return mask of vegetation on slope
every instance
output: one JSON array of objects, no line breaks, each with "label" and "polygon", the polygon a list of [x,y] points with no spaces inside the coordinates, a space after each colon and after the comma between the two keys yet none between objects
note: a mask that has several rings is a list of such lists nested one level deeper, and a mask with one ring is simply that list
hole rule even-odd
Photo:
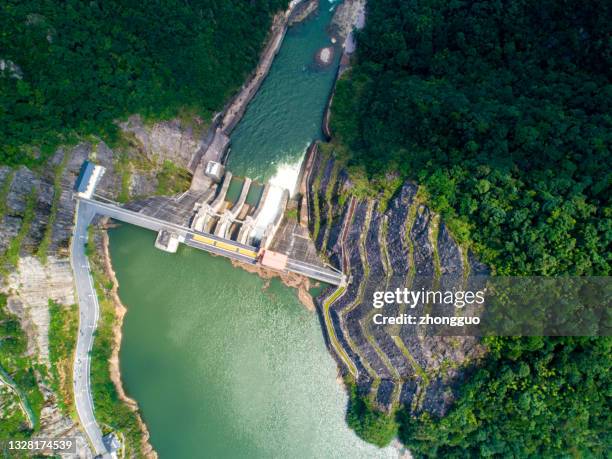
[{"label": "vegetation on slope", "polygon": [[536,338],[526,339],[495,339],[488,343],[492,351],[487,363],[466,381],[460,390],[460,395],[452,411],[443,420],[424,415],[414,418],[404,411],[400,416],[400,438],[417,457],[437,457],[454,458],[479,457],[605,457],[612,443],[611,425],[612,421],[609,390],[609,367],[612,356],[610,340],[590,338]]},{"label": "vegetation on slope", "polygon": [[[331,122],[337,141],[348,148],[352,168],[368,178],[373,191],[384,186],[390,174],[416,180],[427,188],[429,204],[442,215],[458,239],[470,243],[483,261],[501,275],[609,275],[612,235],[609,162],[612,133],[610,74],[612,59],[609,37],[612,18],[609,2],[550,1],[493,2],[381,0],[369,3],[367,26],[358,36],[358,58],[352,70],[338,83]],[[456,403],[444,419],[423,415],[416,418],[404,411],[399,415],[400,438],[417,456],[454,457],[498,455],[520,457],[601,456],[612,446],[608,367],[612,357],[610,339],[547,338],[527,339],[500,338],[486,342],[491,351],[488,360],[460,390]]]},{"label": "vegetation on slope", "polygon": [[139,113],[150,119],[169,118],[189,111],[207,120],[243,82],[256,63],[274,13],[287,6],[288,0],[260,0],[256,2],[213,2],[205,0],[156,2],[89,1],[71,0],[61,3],[44,0],[9,0],[0,4],[0,23],[4,24],[0,38],[0,59],[5,64],[0,72],[0,164],[34,163],[36,154],[32,147],[41,147],[43,159],[59,143],[73,141],[77,135],[95,134],[110,142],[116,137],[117,128],[113,121],[133,113]]},{"label": "vegetation on slope", "polygon": [[156,194],[161,195],[171,195],[181,193],[189,189],[191,178],[190,172],[176,165],[170,161],[166,160],[162,165],[161,171],[157,175],[158,184]]},{"label": "vegetation on slope", "polygon": [[2,221],[8,209],[8,195],[10,191],[11,184],[15,174],[15,170],[11,169],[7,173],[1,186],[0,187],[0,221]]},{"label": "vegetation on slope", "polygon": [[[34,425],[29,427],[25,413],[21,410],[16,410],[8,413],[0,412],[3,416],[0,423],[0,438],[26,438],[39,428],[39,418],[43,403],[43,396],[39,388],[37,380],[37,374],[32,361],[27,355],[27,338],[17,317],[10,313],[7,309],[7,296],[0,293],[0,373],[5,372],[15,384],[26,400],[22,401],[30,408],[34,418]],[[7,379],[1,374],[3,380]]]},{"label": "vegetation on slope", "polygon": [[355,384],[349,383],[349,404],[347,414],[347,423],[355,432],[359,437],[367,441],[380,447],[387,446],[397,434],[398,429],[398,425],[394,418],[386,414],[375,408],[370,400],[359,395]]},{"label": "vegetation on slope", "polygon": [[47,253],[51,242],[53,230],[57,217],[62,191],[62,175],[70,157],[70,152],[65,152],[61,162],[56,166],[54,171],[53,192],[53,196],[49,216],[43,237],[37,249],[36,253],[42,264],[46,264],[47,260]]},{"label": "vegetation on slope", "polygon": [[88,233],[88,240],[86,250],[90,263],[94,285],[99,299],[100,313],[91,353],[91,385],[94,404],[95,416],[105,433],[110,430],[120,432],[124,437],[128,456],[139,456],[140,449],[141,432],[136,413],[120,399],[119,395],[110,375],[110,360],[114,343],[114,335],[113,328],[116,322],[116,309],[111,294],[113,283],[106,273],[102,256],[96,249],[95,239],[100,234],[90,226]]},{"label": "vegetation on slope", "polygon": [[78,330],[78,310],[77,305],[65,306],[51,300],[49,300],[49,304],[50,322],[48,336],[49,340],[49,357],[51,365],[51,384],[54,391],[59,396],[58,405],[68,415],[73,405],[73,389],[72,385],[73,377],[73,362]]},{"label": "vegetation on slope", "polygon": [[0,274],[4,274],[11,268],[17,268],[19,261],[19,254],[24,240],[30,230],[32,224],[35,216],[35,208],[37,200],[37,193],[35,188],[33,188],[26,199],[26,203],[22,218],[21,225],[17,234],[13,237],[4,253],[0,255]]},{"label": "vegetation on slope", "polygon": [[466,2],[383,0],[370,4],[366,29],[359,35],[358,60],[348,77],[339,82],[333,106],[332,126],[337,137],[351,149],[353,165],[361,167],[372,178],[384,183],[384,173],[397,170],[403,177],[415,179],[428,188],[430,204],[452,225],[456,236],[472,240],[483,261],[495,266],[498,274],[609,274],[612,233],[610,198],[610,169],[602,166],[609,161],[612,136],[610,69],[612,61],[609,37],[612,10],[608,2],[502,2],[484,1],[474,5]]}]

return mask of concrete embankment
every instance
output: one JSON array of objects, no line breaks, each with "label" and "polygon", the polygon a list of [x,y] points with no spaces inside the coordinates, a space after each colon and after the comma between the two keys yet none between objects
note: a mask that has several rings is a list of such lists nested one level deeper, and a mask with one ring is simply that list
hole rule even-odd
[{"label": "concrete embankment", "polygon": [[296,23],[304,20],[317,9],[318,0],[293,0],[286,11],[279,13],[274,16],[268,39],[260,57],[258,65],[237,94],[231,98],[222,111],[215,116],[207,134],[201,149],[195,154],[190,163],[190,169],[194,172],[193,187],[201,187],[201,181],[197,176],[202,174],[205,164],[209,161],[225,162],[227,158],[226,152],[229,146],[229,136],[244,114],[248,105],[256,94],[269,72],[275,57],[280,49],[288,27]]}]

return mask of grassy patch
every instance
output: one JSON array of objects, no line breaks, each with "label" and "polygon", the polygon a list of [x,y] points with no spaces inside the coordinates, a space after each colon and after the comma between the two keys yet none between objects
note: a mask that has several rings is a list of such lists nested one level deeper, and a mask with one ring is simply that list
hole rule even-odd
[{"label": "grassy patch", "polygon": [[176,165],[167,159],[163,164],[161,170],[157,175],[158,184],[156,194],[161,195],[172,195],[181,193],[189,189],[191,180],[191,174],[187,170]]},{"label": "grassy patch", "polygon": [[313,201],[312,203],[313,207],[314,219],[312,239],[316,241],[318,234],[320,230],[320,216],[319,195],[319,191],[323,173],[324,173],[325,167],[323,163],[324,159],[321,160],[321,166],[317,172],[317,175],[313,183],[312,190]]},{"label": "grassy patch", "polygon": [[115,386],[110,377],[110,367],[109,362],[114,344],[113,327],[117,319],[114,304],[111,297],[112,281],[105,273],[102,257],[93,247],[96,232],[92,230],[90,233],[88,254],[90,261],[95,288],[99,299],[100,309],[100,315],[91,353],[91,381],[96,419],[100,422],[104,431],[113,430],[118,431],[125,436],[127,456],[139,455],[140,447],[141,433],[136,414],[131,408],[120,400]]},{"label": "grassy patch", "polygon": [[31,410],[33,417],[33,428],[29,428],[25,420],[25,415],[16,415],[11,412],[7,418],[2,418],[0,425],[0,438],[26,438],[39,429],[39,419],[44,400],[38,385],[36,368],[27,353],[27,338],[17,317],[10,313],[7,309],[7,296],[0,293],[0,367],[15,384],[27,409]]},{"label": "grassy patch", "polygon": [[132,174],[132,166],[130,162],[128,154],[125,152],[119,152],[118,157],[115,163],[116,172],[121,178],[121,186],[116,198],[118,202],[125,203],[129,201],[130,197],[130,186]]},{"label": "grassy patch", "polygon": [[67,163],[70,158],[70,152],[65,151],[64,156],[60,164],[56,168],[54,176],[53,193],[54,193],[49,217],[45,231],[42,239],[37,250],[37,256],[43,264],[46,264],[47,258],[47,253],[51,240],[53,228],[57,217],[57,213],[60,201],[62,191],[61,180],[63,172]]},{"label": "grassy patch", "polygon": [[285,217],[288,219],[298,220],[298,212],[297,208],[288,208],[285,212]]},{"label": "grassy patch", "polygon": [[49,299],[50,324],[48,337],[49,341],[49,354],[51,365],[51,373],[52,377],[51,382],[52,387],[58,395],[58,406],[68,415],[73,404],[72,376],[74,351],[75,350],[78,330],[78,309],[76,305],[64,306]]},{"label": "grassy patch", "polygon": [[19,259],[19,255],[22,243],[29,231],[35,215],[35,207],[37,200],[37,194],[35,189],[33,188],[27,198],[21,226],[16,236],[11,241],[6,251],[0,258],[0,270],[5,273],[9,267],[17,267]]}]

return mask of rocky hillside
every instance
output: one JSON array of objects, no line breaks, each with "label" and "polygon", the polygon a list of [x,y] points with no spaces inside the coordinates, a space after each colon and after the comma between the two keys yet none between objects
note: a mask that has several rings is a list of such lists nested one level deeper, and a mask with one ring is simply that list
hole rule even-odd
[{"label": "rocky hillside", "polygon": [[[85,438],[74,419],[61,406],[60,388],[55,385],[52,375],[57,364],[50,355],[51,315],[49,305],[50,300],[62,306],[62,313],[67,313],[75,302],[72,271],[68,257],[75,207],[72,190],[83,161],[89,159],[106,166],[106,172],[96,192],[110,199],[124,201],[139,196],[177,191],[180,186],[189,184],[189,173],[185,170],[191,157],[199,147],[201,135],[177,120],[145,126],[139,117],[133,117],[124,125],[125,141],[113,150],[102,142],[84,142],[74,147],[58,149],[46,164],[37,169],[0,167],[0,293],[6,295],[6,312],[17,317],[27,337],[26,355],[40,392],[44,398],[40,412],[34,415],[41,420],[37,435],[51,437],[63,435],[78,436],[80,457],[88,457],[89,453]],[[0,406],[14,406],[18,401],[12,392],[0,384]],[[69,388],[71,379],[66,375],[62,375],[61,385]],[[15,368],[6,368],[10,377]]]},{"label": "rocky hillside", "polygon": [[[18,318],[27,336],[27,359],[36,369],[34,373],[39,390],[44,399],[41,411],[34,414],[40,420],[40,436],[76,436],[81,457],[88,457],[89,453],[86,440],[74,421],[59,406],[59,397],[49,377],[50,369],[49,335],[50,319],[49,300],[53,301],[67,308],[74,303],[72,271],[67,256],[74,210],[70,189],[82,162],[87,157],[85,148],[81,146],[71,150],[59,149],[46,166],[38,171],[33,171],[23,167],[13,170],[6,167],[0,167],[0,187],[4,204],[0,216],[0,254],[2,277],[0,291],[7,295],[7,311]],[[10,367],[5,369],[11,376],[19,367]],[[5,393],[0,396],[0,403],[5,403],[9,394]]]},{"label": "rocky hillside", "polygon": [[[471,275],[487,272],[485,268],[456,243],[444,223],[421,202],[417,185],[406,182],[383,210],[378,199],[353,197],[354,186],[342,164],[320,150],[315,151],[308,177],[309,186],[308,205],[310,231],[318,249],[337,267],[350,274],[351,281],[346,292],[330,309],[336,336],[358,369],[358,386],[363,394],[370,394],[380,407],[387,410],[400,404],[411,407],[414,412],[427,411],[442,415],[453,400],[453,387],[463,376],[462,367],[482,354],[482,350],[474,338],[442,337],[423,337],[410,334],[413,327],[382,328],[373,324],[371,316],[378,311],[372,307],[373,292],[406,287],[416,289],[441,286],[445,289],[459,288]],[[385,310],[386,315],[398,315],[404,312],[396,305],[394,310]],[[326,295],[317,300],[319,310]],[[343,367],[342,359],[337,358],[339,365]]]}]

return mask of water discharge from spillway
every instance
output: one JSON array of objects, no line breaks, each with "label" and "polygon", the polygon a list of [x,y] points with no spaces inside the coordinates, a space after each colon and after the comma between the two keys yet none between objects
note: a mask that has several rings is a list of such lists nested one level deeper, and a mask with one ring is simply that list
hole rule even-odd
[{"label": "water discharge from spillway", "polygon": [[[274,280],[268,282],[255,275],[234,267],[229,260],[181,245],[176,255],[162,252],[153,247],[155,233],[126,225],[109,230],[112,262],[119,282],[119,295],[128,311],[125,317],[120,358],[122,377],[127,394],[136,400],[151,436],[149,440],[161,458],[372,458],[397,456],[393,449],[382,450],[361,441],[345,424],[347,394],[337,380],[337,367],[326,347],[317,315],[300,305],[295,291]],[[283,189],[293,190],[307,144],[321,136],[320,126],[328,96],[334,80],[336,68],[318,69],[312,64],[316,50],[330,44],[326,29],[331,16],[329,3],[321,1],[318,16],[290,29],[268,77],[233,134],[228,169],[237,175],[269,182],[277,187],[274,196],[279,199]]]},{"label": "water discharge from spillway", "polygon": [[251,234],[255,241],[261,240],[267,227],[274,221],[278,214],[285,191],[287,191],[293,196],[296,188],[301,166],[304,158],[304,153],[299,158],[292,163],[283,163],[279,164],[274,175],[268,181],[270,188],[267,197],[257,221],[256,225]]}]

